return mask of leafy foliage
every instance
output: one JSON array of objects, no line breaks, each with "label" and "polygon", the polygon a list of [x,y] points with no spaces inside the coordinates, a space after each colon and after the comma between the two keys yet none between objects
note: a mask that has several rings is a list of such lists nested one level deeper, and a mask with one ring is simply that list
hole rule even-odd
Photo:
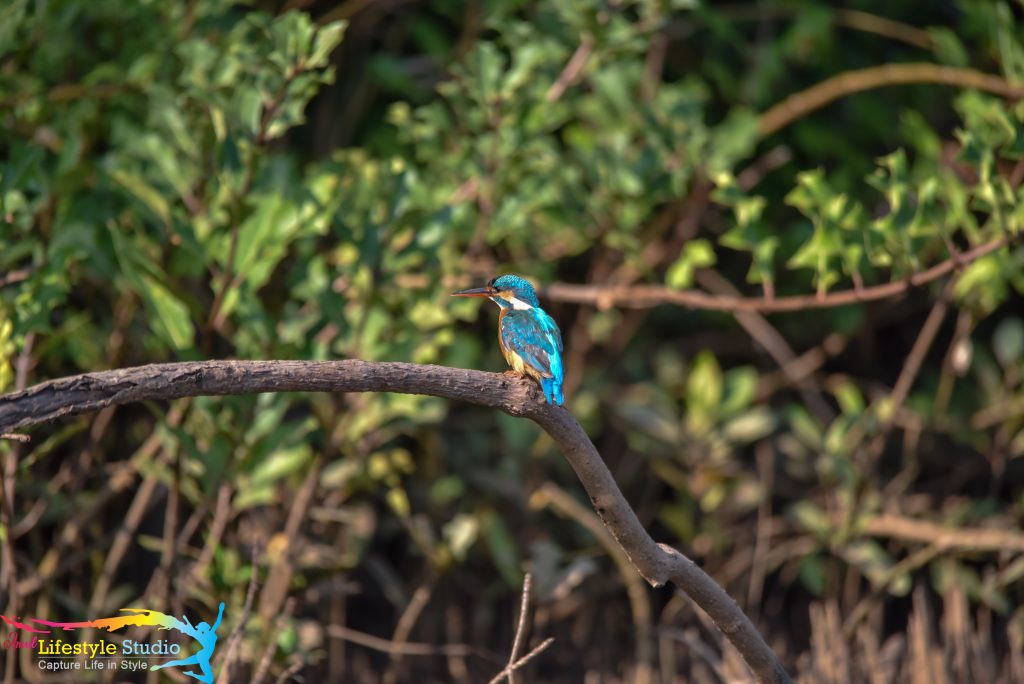
[{"label": "leafy foliage", "polygon": [[[856,13],[807,2],[717,6],[693,1],[406,3],[392,13],[319,3],[10,1],[0,15],[0,390],[100,368],[211,357],[407,360],[503,371],[490,310],[446,295],[502,272],[592,284],[710,287],[699,274],[718,273],[749,297],[805,296],[811,299],[893,283],[953,260],[952,312],[921,352],[903,398],[896,394],[929,308],[943,297],[942,279],[881,302],[747,319],[664,306],[652,312],[543,302],[563,327],[569,363],[567,397],[645,520],[666,541],[686,549],[758,615],[792,661],[812,645],[802,615],[831,604],[885,636],[884,614],[918,586],[956,601],[963,589],[980,624],[993,624],[992,673],[1009,672],[1003,654],[1022,647],[1021,552],[972,546],[971,531],[991,527],[1018,543],[1024,515],[1024,324],[1019,313],[1024,284],[1024,100],[969,88],[912,83],[842,94],[765,137],[761,111],[837,74],[890,62],[934,62],[993,75],[1019,91],[1024,72],[1020,9],[1006,2],[963,1],[923,19],[917,3],[899,0]],[[530,495],[543,481],[574,482],[548,442],[522,423],[421,397],[377,395],[212,398],[105,414],[38,432],[31,446],[0,444],[16,478],[14,510],[3,518],[5,585],[39,567],[39,586],[19,597],[21,610],[111,611],[132,600],[211,606],[226,595],[237,617],[254,573],[263,585],[246,638],[251,653],[261,650],[262,629],[280,618],[297,636],[280,644],[279,670],[298,657],[314,678],[342,667],[323,626],[343,615],[364,632],[391,633],[418,586],[433,593],[413,640],[452,641],[503,651],[522,572],[532,568],[559,645],[537,667],[537,682],[573,669],[626,669],[636,664],[625,647],[598,654],[597,639],[634,640],[629,602],[611,590],[611,561],[578,555],[592,540],[579,525],[530,508]],[[893,520],[924,522],[963,544],[909,537]],[[395,659],[392,671],[427,681],[442,659],[426,666]],[[102,536],[123,524],[132,540],[129,560]],[[383,667],[362,652],[347,665],[358,675]],[[80,574],[57,562],[74,548],[85,561]],[[472,659],[467,679],[483,678],[493,663]],[[360,597],[345,596],[338,577],[359,583]],[[150,584],[148,567],[159,567],[168,585]],[[90,511],[71,533],[73,511]],[[697,682],[705,665],[687,660]]]}]

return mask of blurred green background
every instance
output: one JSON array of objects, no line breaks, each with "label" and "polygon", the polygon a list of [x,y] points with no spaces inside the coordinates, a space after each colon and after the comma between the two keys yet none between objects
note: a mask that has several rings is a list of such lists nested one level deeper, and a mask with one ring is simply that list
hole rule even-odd
[{"label": "blurred green background", "polygon": [[[653,536],[688,553],[739,601],[798,679],[809,682],[1024,682],[1024,253],[1015,239],[1024,224],[1024,7],[1021,2],[888,0],[835,9],[811,1],[714,3],[695,0],[321,0],[233,1],[7,0],[0,1],[0,390],[7,392],[63,375],[163,361],[215,358],[403,360],[502,371],[494,307],[447,294],[511,271],[548,284],[643,285],[751,296],[821,295],[883,285],[953,260],[952,274],[874,302],[772,313],[571,303],[555,288],[541,301],[561,326],[566,343],[567,399]],[[503,667],[511,647],[524,570],[535,576],[531,646],[550,636],[557,640],[519,676],[533,682],[743,682],[742,662],[689,601],[619,570],[570,469],[535,425],[487,410],[421,397],[375,394],[204,398],[118,408],[32,430],[32,443],[0,442],[4,480],[0,525],[0,614],[73,620],[95,618],[132,605],[211,618],[223,599],[230,628],[241,622],[252,577],[256,592],[226,677],[232,681],[487,681]],[[25,654],[0,653],[4,681],[43,681]],[[771,107],[824,83],[824,107]],[[916,63],[897,78],[884,65]]]}]

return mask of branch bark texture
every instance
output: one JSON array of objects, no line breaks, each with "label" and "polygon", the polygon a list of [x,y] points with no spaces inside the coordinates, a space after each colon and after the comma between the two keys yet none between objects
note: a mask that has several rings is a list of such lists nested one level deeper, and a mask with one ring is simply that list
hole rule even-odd
[{"label": "branch bark texture", "polygon": [[711,618],[741,654],[760,682],[784,683],[792,681],[753,624],[726,591],[684,555],[668,545],[655,543],[641,524],[587,434],[567,409],[546,404],[539,389],[531,382],[506,375],[438,366],[406,363],[377,363],[354,360],[330,361],[232,361],[228,360],[161,364],[84,374],[45,382],[23,391],[0,396],[0,433],[114,405],[197,396],[230,395],[270,392],[392,392],[429,395],[486,406],[532,420],[548,433],[561,448],[587,492],[595,511],[641,575],[654,586],[671,583],[686,592]]}]

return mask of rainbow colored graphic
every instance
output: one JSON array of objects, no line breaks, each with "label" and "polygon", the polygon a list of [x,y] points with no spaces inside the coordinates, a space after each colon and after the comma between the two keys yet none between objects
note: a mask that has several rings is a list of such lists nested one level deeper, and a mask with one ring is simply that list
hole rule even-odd
[{"label": "rainbow colored graphic", "polygon": [[126,615],[80,622],[58,622],[39,619],[32,619],[33,622],[67,630],[90,628],[104,629],[111,632],[130,626],[155,626],[164,629],[173,629],[188,634],[187,630],[190,626],[169,615],[156,611],[132,608],[120,609]]},{"label": "rainbow colored graphic", "polygon": [[[212,626],[205,622],[192,625],[187,616],[183,616],[183,621],[158,611],[134,608],[120,609],[125,615],[78,622],[59,622],[34,618],[26,621],[67,631],[88,628],[102,629],[111,632],[130,626],[150,626],[168,630],[174,630],[187,635],[198,642],[201,647],[199,651],[187,657],[156,665],[151,669],[156,670],[168,667],[198,666],[199,671],[183,671],[184,674],[206,684],[212,684],[214,679],[210,661],[213,655],[218,638],[216,633],[222,621],[225,605],[221,601],[216,621]],[[3,621],[14,628],[45,635],[50,631],[33,628],[24,623],[0,616]]]}]

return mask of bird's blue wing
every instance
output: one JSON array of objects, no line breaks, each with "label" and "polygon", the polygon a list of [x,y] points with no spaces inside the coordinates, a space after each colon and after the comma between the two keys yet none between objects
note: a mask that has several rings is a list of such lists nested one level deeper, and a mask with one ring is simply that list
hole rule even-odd
[{"label": "bird's blue wing", "polygon": [[547,313],[542,310],[538,310],[540,322],[542,326],[552,339],[559,354],[563,351],[563,344],[559,328],[553,319]]},{"label": "bird's blue wing", "polygon": [[562,371],[561,352],[563,347],[560,332],[554,321],[544,311],[537,309],[532,309],[527,311],[513,310],[502,316],[500,323],[500,334],[503,344],[517,354],[528,364],[545,377],[561,377]]}]

